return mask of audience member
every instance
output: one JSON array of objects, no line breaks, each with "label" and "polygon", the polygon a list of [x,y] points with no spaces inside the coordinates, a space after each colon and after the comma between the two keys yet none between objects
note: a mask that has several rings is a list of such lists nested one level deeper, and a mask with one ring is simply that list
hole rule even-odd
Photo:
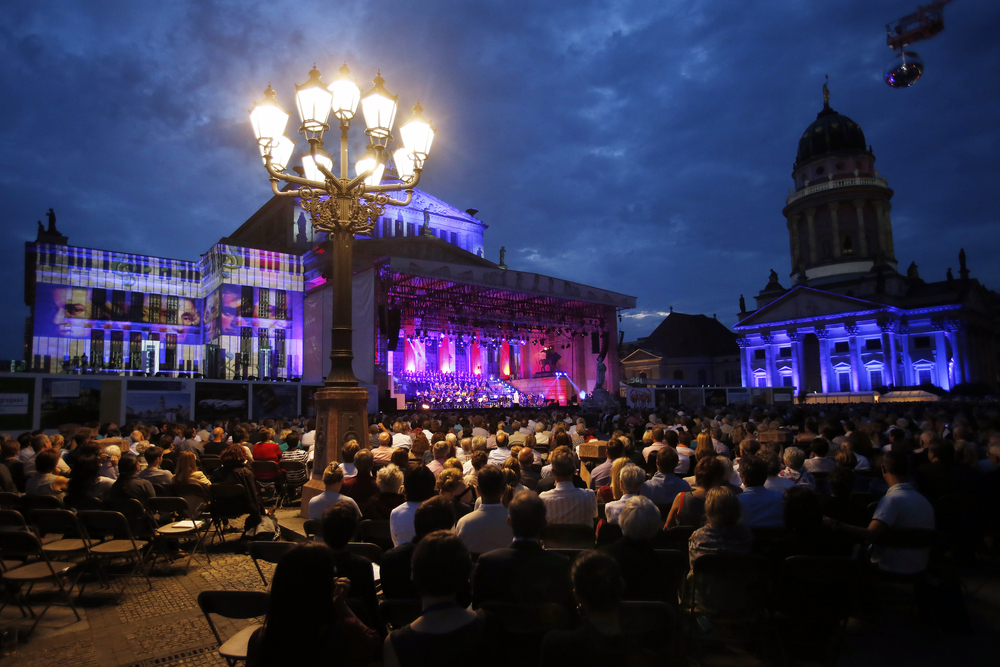
[{"label": "audience member", "polygon": [[597,497],[594,492],[587,489],[576,488],[572,481],[576,471],[573,456],[568,450],[557,450],[552,453],[550,460],[552,467],[552,476],[555,481],[555,489],[538,494],[546,506],[548,524],[579,524],[592,526],[597,514]]},{"label": "audience member", "polygon": [[656,461],[657,471],[650,479],[642,484],[641,495],[648,498],[657,505],[666,505],[672,503],[678,494],[690,492],[691,488],[688,482],[676,476],[674,472],[678,464],[678,456],[675,450],[669,447],[665,447],[658,452]]},{"label": "audience member", "polygon": [[415,533],[414,526],[414,515],[420,504],[434,495],[435,491],[436,480],[434,476],[426,466],[422,465],[408,470],[404,476],[404,493],[407,500],[391,511],[390,516],[390,529],[393,545],[397,546],[412,539]]},{"label": "audience member", "polygon": [[513,536],[508,519],[508,509],[502,503],[502,498],[506,485],[503,471],[498,467],[487,464],[478,474],[478,489],[481,501],[476,509],[459,519],[455,532],[463,541],[471,553],[479,554],[508,546],[511,542]]},{"label": "audience member", "polygon": [[354,509],[357,517],[361,517],[361,512],[356,501],[352,498],[341,493],[344,478],[341,466],[336,461],[326,467],[323,474],[324,491],[310,499],[307,507],[308,519],[322,519],[326,511],[338,502],[345,502]]},{"label": "audience member", "polygon": [[[454,507],[447,500],[435,497],[422,502],[414,514],[414,527],[415,533],[412,539],[385,552],[382,557],[380,568],[380,576],[382,591],[386,599],[415,599],[420,597],[411,579],[411,559],[416,546],[423,537],[435,531],[450,531],[455,525]],[[466,601],[471,598],[471,592],[467,590],[460,598]]]},{"label": "audience member", "polygon": [[689,543],[689,558],[692,569],[697,558],[707,554],[728,553],[750,553],[753,538],[753,534],[741,519],[742,506],[740,500],[742,496],[738,496],[725,487],[717,487],[710,490],[705,501],[705,526],[700,528],[693,533]]}]

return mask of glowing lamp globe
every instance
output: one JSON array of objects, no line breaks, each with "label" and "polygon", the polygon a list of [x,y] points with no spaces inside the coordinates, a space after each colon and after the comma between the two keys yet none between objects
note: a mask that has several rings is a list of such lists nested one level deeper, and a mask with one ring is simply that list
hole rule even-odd
[{"label": "glowing lamp globe", "polygon": [[287,135],[282,135],[277,141],[271,142],[270,146],[260,145],[262,159],[266,166],[266,160],[264,156],[270,153],[272,167],[279,172],[284,171],[288,164],[294,149],[294,142]]},{"label": "glowing lamp globe", "polygon": [[384,139],[390,135],[398,105],[397,102],[398,96],[392,95],[384,88],[384,81],[379,72],[373,80],[374,87],[363,95],[360,100],[369,135],[375,138]]},{"label": "glowing lamp globe", "polygon": [[359,176],[364,173],[370,170],[372,172],[364,179],[364,183],[368,186],[374,187],[380,184],[385,167],[384,162],[380,161],[370,146],[369,148],[356,163],[355,168],[355,177]]},{"label": "glowing lamp globe", "polygon": [[399,131],[404,144],[417,161],[421,162],[428,156],[435,133],[430,123],[422,114],[423,110],[418,101],[413,108],[413,114],[407,122],[399,127]]},{"label": "glowing lamp globe", "polygon": [[886,67],[883,76],[888,86],[898,89],[906,88],[914,84],[921,76],[924,70],[924,63],[917,53],[912,51],[900,51]]},{"label": "glowing lamp globe", "polygon": [[321,80],[321,74],[314,65],[309,74],[309,78],[305,84],[295,86],[296,90],[295,96],[303,128],[307,132],[322,133],[327,127],[327,121],[330,113],[333,96],[327,87]]},{"label": "glowing lamp globe", "polygon": [[393,154],[393,158],[397,172],[401,180],[410,180],[413,176],[415,172],[415,162],[408,148],[403,147],[396,150]]},{"label": "glowing lamp globe", "polygon": [[332,158],[321,148],[317,147],[312,152],[301,155],[305,177],[310,180],[320,182],[325,182],[326,177],[319,168],[319,164],[332,172],[333,163]]},{"label": "glowing lamp globe", "polygon": [[260,102],[255,102],[250,112],[250,118],[253,130],[258,144],[266,146],[284,134],[289,115],[276,101],[276,93],[270,85],[265,91],[265,98]]},{"label": "glowing lamp globe", "polygon": [[350,71],[345,64],[340,68],[337,78],[328,86],[332,96],[332,114],[341,121],[349,121],[355,116],[361,93],[357,83],[349,77]]}]

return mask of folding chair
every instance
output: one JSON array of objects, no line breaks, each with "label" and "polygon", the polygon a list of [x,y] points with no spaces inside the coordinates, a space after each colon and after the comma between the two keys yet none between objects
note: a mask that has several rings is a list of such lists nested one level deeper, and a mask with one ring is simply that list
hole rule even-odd
[{"label": "folding chair", "polygon": [[19,510],[21,507],[21,494],[13,492],[0,492],[0,509],[9,510]]},{"label": "folding chair", "polygon": [[699,616],[704,617],[719,630],[732,626],[738,628],[746,627],[749,631],[765,617],[770,577],[770,568],[768,560],[764,556],[720,553],[703,555],[694,561],[689,600],[689,618],[693,636],[700,636],[694,630]]},{"label": "folding chair", "polygon": [[383,552],[382,548],[375,544],[363,542],[349,542],[346,546],[346,551],[362,557],[366,558],[376,564],[380,564]]},{"label": "folding chair", "polygon": [[136,576],[137,571],[141,571],[151,591],[152,585],[144,559],[145,555],[142,551],[150,545],[149,541],[135,538],[131,529],[129,520],[121,512],[104,510],[84,510],[77,513],[79,520],[91,541],[90,551],[96,558],[109,561],[119,558],[135,558],[136,564],[123,582],[119,595],[123,593],[126,585],[127,578]]},{"label": "folding chair", "polygon": [[[860,564],[855,559],[827,556],[792,556],[782,562],[772,597],[775,631],[779,633],[778,646],[784,655],[790,644],[799,644],[813,655],[818,648],[828,655],[825,664],[834,665],[843,642],[848,620],[857,603],[862,576]],[[835,641],[830,645],[830,636],[835,635]],[[788,656],[783,655],[784,661],[788,663]]]},{"label": "folding chair", "polygon": [[147,500],[147,506],[148,510],[158,516],[161,521],[165,522],[155,528],[156,535],[163,539],[176,539],[181,540],[187,538],[193,539],[195,543],[190,552],[185,569],[185,573],[189,568],[192,560],[199,548],[210,566],[211,560],[205,547],[204,540],[210,529],[210,525],[205,521],[197,519],[186,499],[178,497],[155,497]]},{"label": "folding chair", "polygon": [[211,613],[230,619],[248,619],[266,615],[269,602],[269,593],[261,591],[239,591],[212,590],[201,592],[198,596],[198,604],[219,645],[218,652],[227,662],[232,667],[239,661],[247,660],[248,644],[251,636],[261,625],[255,624],[245,627],[228,639],[224,641],[211,617]]},{"label": "folding chair", "polygon": [[208,488],[211,500],[210,510],[213,524],[216,528],[216,532],[212,539],[213,543],[216,536],[224,540],[223,533],[223,522],[236,519],[251,512],[254,508],[250,507],[247,497],[247,490],[242,484],[213,484]]},{"label": "folding chair", "polygon": [[[9,531],[13,530],[28,531],[29,529],[23,516],[17,511],[9,509],[0,509],[0,531]],[[3,556],[0,560],[0,571],[6,571],[18,567],[23,564],[24,555],[11,553]]]},{"label": "folding chair", "polygon": [[691,535],[695,532],[696,528],[692,526],[676,526],[669,529],[665,529],[661,531],[655,536],[653,541],[656,549],[674,549],[680,551],[687,552],[689,547],[689,542]]},{"label": "folding chair", "polygon": [[359,535],[362,541],[378,545],[385,551],[394,547],[391,535],[389,520],[374,520],[366,519],[361,522],[359,526]]},{"label": "folding chair", "polygon": [[176,466],[175,462],[172,459],[164,458],[161,463],[160,468],[164,470],[168,471],[172,473],[175,472]]},{"label": "folding chair", "polygon": [[295,542],[276,542],[259,541],[250,543],[250,555],[265,587],[268,586],[267,580],[260,566],[258,561],[262,560],[270,563],[277,564],[283,556],[297,545]]},{"label": "folding chair", "polygon": [[582,549],[593,549],[595,542],[595,535],[593,527],[581,524],[547,524],[542,535],[542,543],[545,548]]},{"label": "folding chair", "polygon": [[61,499],[55,496],[43,495],[25,495],[21,497],[21,506],[20,510],[25,516],[29,516],[32,511],[38,509],[64,509],[65,507]]},{"label": "folding chair", "polygon": [[[56,561],[51,561],[43,549],[41,542],[35,534],[26,530],[0,531],[0,557],[10,554],[24,555],[25,561],[23,565],[5,571],[0,577],[7,585],[16,602],[22,609],[27,608],[30,614],[35,620],[27,634],[31,633],[51,606],[50,602],[41,613],[36,615],[27,598],[36,583],[49,581],[57,585],[62,597],[73,612],[78,621],[82,620],[63,582],[63,578],[76,567],[75,563]],[[29,585],[27,591],[21,591],[25,584]],[[35,562],[28,562],[33,557]]]},{"label": "folding chair", "polygon": [[[279,469],[281,480],[281,489],[278,496],[277,503],[277,508],[280,509],[285,501],[291,496],[296,489],[300,489],[308,482],[309,477],[304,463],[297,461],[287,461],[283,460],[279,462]],[[301,481],[289,482],[289,476],[290,472],[293,478],[298,477]]]},{"label": "folding chair", "polygon": [[[89,540],[75,513],[66,509],[42,509],[33,511],[30,515],[33,527],[40,538],[44,538],[48,535],[56,535],[60,537],[53,541],[43,542],[42,549],[50,558],[68,560],[82,555],[86,565],[92,564],[94,560],[89,547]],[[84,569],[81,569],[70,587],[70,591],[79,580]],[[83,587],[79,592],[82,596]]]},{"label": "folding chair", "polygon": [[381,602],[378,607],[378,615],[388,631],[397,630],[413,622],[422,614],[422,601],[418,599],[388,599]]},{"label": "folding chair", "polygon": [[200,462],[202,469],[207,476],[211,476],[214,471],[221,466],[220,456],[203,455]]},{"label": "folding chair", "polygon": [[318,519],[311,519],[305,521],[303,525],[303,531],[307,538],[311,539],[318,538],[321,542],[323,538],[322,521]]},{"label": "folding chair", "polygon": [[186,484],[174,483],[170,489],[169,496],[184,498],[188,503],[194,516],[206,515],[210,501],[210,495],[207,487],[197,483],[190,483]]},{"label": "folding chair", "polygon": [[253,461],[252,466],[253,474],[263,491],[270,495],[277,497],[280,492],[279,488],[281,483],[280,470],[277,463],[273,461]]}]

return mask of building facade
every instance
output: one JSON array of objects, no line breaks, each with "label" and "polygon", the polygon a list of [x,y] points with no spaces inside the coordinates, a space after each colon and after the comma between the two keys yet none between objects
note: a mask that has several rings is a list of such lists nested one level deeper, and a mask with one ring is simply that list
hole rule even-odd
[{"label": "building facade", "polygon": [[714,317],[710,318],[704,315],[690,315],[671,311],[650,335],[628,345],[623,352],[621,375],[624,381],[641,383],[647,380],[665,381],[671,385],[712,386],[736,386],[741,383],[740,364],[740,349],[736,342],[736,336]]},{"label": "building facade", "polygon": [[998,296],[971,277],[963,250],[958,253],[958,277],[949,269],[945,280],[930,283],[921,278],[915,262],[902,274],[897,269],[890,212],[893,193],[886,178],[874,169],[875,157],[859,124],[832,109],[824,85],[824,107],[801,136],[793,172],[794,185],[783,209],[789,235],[792,272],[788,289],[772,269],[768,282],[755,298],[756,308],[747,310],[742,296],[737,330],[744,387],[793,387],[799,392],[855,392],[907,386],[933,385],[949,391],[963,384],[997,387]]}]

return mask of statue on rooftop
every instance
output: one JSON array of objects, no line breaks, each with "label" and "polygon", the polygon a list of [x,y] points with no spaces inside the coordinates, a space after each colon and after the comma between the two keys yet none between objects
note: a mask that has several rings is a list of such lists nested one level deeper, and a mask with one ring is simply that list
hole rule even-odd
[{"label": "statue on rooftop", "polygon": [[500,250],[500,254],[499,263],[500,267],[505,265],[505,257],[506,251],[505,246],[502,246]]},{"label": "statue on rooftop", "polygon": [[56,216],[54,212],[53,208],[49,208],[47,213],[48,223],[48,233],[54,234],[58,234],[56,227]]},{"label": "statue on rooftop", "polygon": [[739,298],[739,303],[740,313],[742,313],[746,312],[746,306],[744,296],[741,294]]}]

